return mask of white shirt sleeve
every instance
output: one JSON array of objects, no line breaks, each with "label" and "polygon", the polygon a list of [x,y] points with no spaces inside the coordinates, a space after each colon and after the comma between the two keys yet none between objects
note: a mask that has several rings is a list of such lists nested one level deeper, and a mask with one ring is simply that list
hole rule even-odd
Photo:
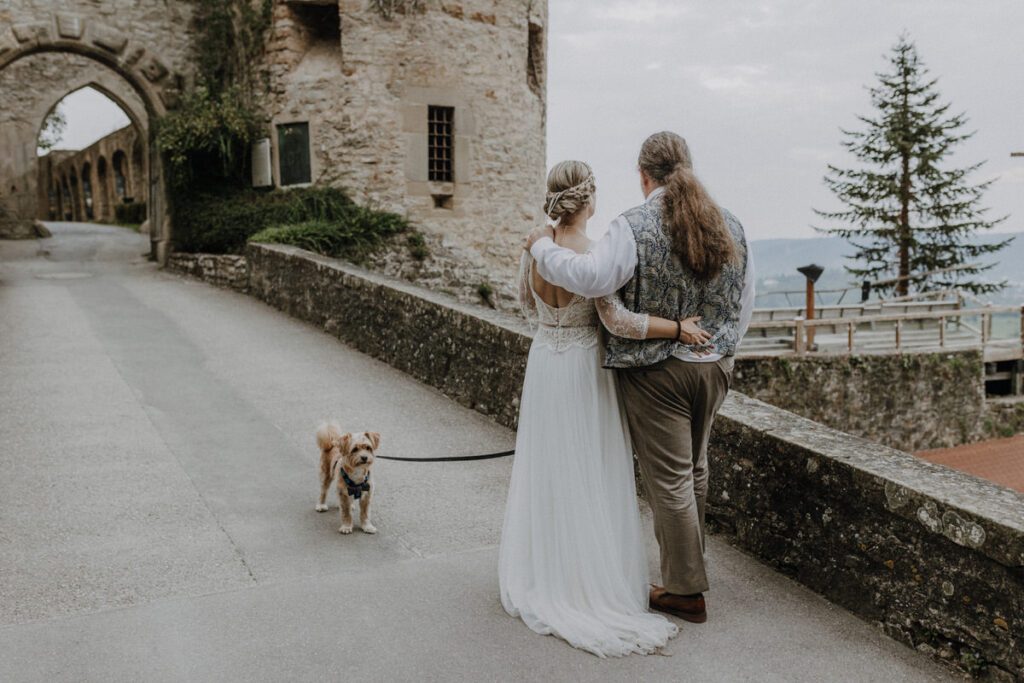
[{"label": "white shirt sleeve", "polygon": [[746,262],[744,286],[741,295],[740,311],[738,321],[738,326],[739,338],[741,341],[746,334],[751,321],[755,303],[755,269],[750,244],[748,241],[746,253]]},{"label": "white shirt sleeve", "polygon": [[569,249],[557,245],[547,236],[535,242],[531,249],[539,274],[547,281],[566,290],[588,298],[597,298],[617,292],[633,277],[637,262],[636,245],[629,223],[621,216],[613,221],[607,233],[586,254],[579,254]]}]

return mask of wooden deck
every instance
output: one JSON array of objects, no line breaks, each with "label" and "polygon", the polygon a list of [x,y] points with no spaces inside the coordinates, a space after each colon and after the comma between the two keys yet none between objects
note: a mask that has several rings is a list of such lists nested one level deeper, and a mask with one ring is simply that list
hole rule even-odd
[{"label": "wooden deck", "polygon": [[[911,352],[941,352],[981,348],[986,369],[986,384],[994,393],[1004,395],[1024,395],[1024,306],[979,306],[965,309],[962,298],[948,300],[881,302],[852,305],[822,306],[816,310],[814,319],[805,319],[805,309],[798,307],[755,310],[749,329],[740,346],[739,355],[746,357],[769,356],[820,356],[862,354],[895,354]],[[1016,316],[1018,333],[1009,337],[992,335],[994,316]]]}]

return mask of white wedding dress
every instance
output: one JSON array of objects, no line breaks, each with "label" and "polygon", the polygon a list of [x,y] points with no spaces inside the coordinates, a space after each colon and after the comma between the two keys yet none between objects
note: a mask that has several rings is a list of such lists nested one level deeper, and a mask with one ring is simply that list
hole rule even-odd
[{"label": "white wedding dress", "polygon": [[615,334],[640,338],[646,335],[647,318],[626,311],[614,296],[597,301],[576,297],[566,306],[554,309],[537,296],[531,284],[532,258],[526,253],[520,268],[520,299],[527,317],[539,324],[529,354],[521,401],[515,455],[500,547],[499,578],[502,605],[510,615],[519,617],[536,633],[557,635],[572,645],[602,657],[655,652],[677,633],[677,627],[661,615],[648,612],[648,571],[637,499],[628,429],[618,399],[614,372],[602,368],[598,315]]}]

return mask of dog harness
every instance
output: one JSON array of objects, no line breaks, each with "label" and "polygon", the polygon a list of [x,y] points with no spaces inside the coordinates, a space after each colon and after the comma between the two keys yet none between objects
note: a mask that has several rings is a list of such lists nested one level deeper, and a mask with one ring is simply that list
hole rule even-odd
[{"label": "dog harness", "polygon": [[359,500],[364,492],[369,492],[370,490],[369,477],[370,479],[370,474],[368,471],[362,483],[357,484],[350,478],[343,468],[339,467],[340,473],[346,485],[348,494]]}]

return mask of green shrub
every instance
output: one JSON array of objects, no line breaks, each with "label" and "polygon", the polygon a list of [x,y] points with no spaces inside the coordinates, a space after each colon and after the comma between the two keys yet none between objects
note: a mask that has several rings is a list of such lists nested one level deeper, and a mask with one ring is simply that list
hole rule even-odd
[{"label": "green shrub", "polygon": [[352,206],[347,210],[342,218],[334,221],[314,220],[265,228],[249,238],[250,242],[286,244],[333,257],[341,257],[357,262],[361,261],[371,252],[382,244],[387,237],[403,231],[407,228],[407,223],[399,215]]},{"label": "green shrub", "polygon": [[492,298],[494,294],[494,289],[489,283],[483,282],[477,286],[477,293],[485,303],[492,304]]},{"label": "green shrub", "polygon": [[267,192],[258,192],[250,190],[231,192],[225,195],[196,195],[174,201],[175,249],[185,252],[220,253],[241,253],[249,237],[267,227],[310,222],[350,222],[353,214],[361,215],[366,211],[356,206],[341,189],[329,187],[311,187]]},{"label": "green shrub", "polygon": [[430,254],[423,235],[417,232],[410,233],[406,240],[410,255],[417,261],[424,261]]},{"label": "green shrub", "polygon": [[135,202],[131,203],[123,203],[115,205],[114,210],[116,223],[123,225],[141,225],[147,218],[147,207],[146,202]]}]

